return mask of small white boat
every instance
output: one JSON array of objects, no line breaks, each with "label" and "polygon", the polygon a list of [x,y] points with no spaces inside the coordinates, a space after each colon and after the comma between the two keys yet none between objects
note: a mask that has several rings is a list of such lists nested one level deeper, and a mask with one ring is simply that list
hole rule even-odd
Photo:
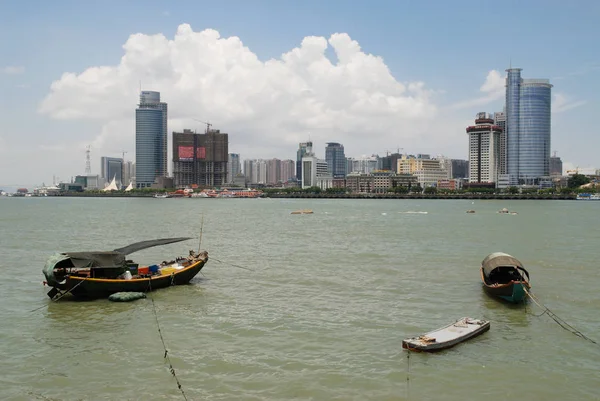
[{"label": "small white boat", "polygon": [[489,330],[490,326],[489,321],[466,317],[464,317],[446,326],[417,337],[409,338],[402,341],[402,348],[412,351],[420,351],[433,352],[449,348],[460,343],[479,335]]},{"label": "small white boat", "polygon": [[578,194],[576,198],[578,200],[591,200],[600,201],[600,194],[593,194],[586,193],[582,194]]}]

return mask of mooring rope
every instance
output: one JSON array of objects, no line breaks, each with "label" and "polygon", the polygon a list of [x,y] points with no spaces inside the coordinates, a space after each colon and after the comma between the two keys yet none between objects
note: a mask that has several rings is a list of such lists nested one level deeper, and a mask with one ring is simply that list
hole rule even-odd
[{"label": "mooring rope", "polygon": [[215,261],[221,263],[235,267],[251,271],[256,271],[253,269],[238,265],[227,262],[222,261],[213,257],[210,257],[210,259]]},{"label": "mooring rope", "polygon": [[406,387],[406,397],[407,401],[409,400],[409,390],[410,384],[409,380],[410,370],[410,353],[411,353],[410,349],[407,349],[407,368]]},{"label": "mooring rope", "polygon": [[147,291],[151,301],[159,335],[163,346],[164,352],[164,359],[169,363],[169,369],[171,373],[175,379],[178,387],[182,394],[184,399],[187,401],[187,398],[184,391],[182,386],[177,376],[169,356],[165,341],[163,337],[159,322],[155,304],[153,297],[151,293],[152,292],[151,283],[152,278],[149,278],[149,287],[148,291]]},{"label": "mooring rope", "polygon": [[524,289],[528,297],[539,307],[544,311],[539,315],[533,315],[536,316],[541,316],[546,314],[558,324],[559,326],[575,335],[592,343],[598,345],[596,341],[588,337],[578,330],[569,324],[544,305],[539,300],[535,295],[531,293],[523,286]]}]

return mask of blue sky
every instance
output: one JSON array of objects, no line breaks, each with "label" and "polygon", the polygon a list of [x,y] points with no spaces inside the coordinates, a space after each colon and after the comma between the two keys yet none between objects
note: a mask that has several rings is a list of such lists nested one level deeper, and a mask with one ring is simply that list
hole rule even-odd
[{"label": "blue sky", "polygon": [[[598,50],[600,2],[590,1],[563,2],[551,1],[381,1],[359,2],[337,1],[137,1],[119,2],[47,1],[0,2],[0,93],[0,185],[35,185],[52,180],[52,174],[64,179],[83,172],[84,152],[65,151],[66,144],[94,140],[112,117],[57,119],[56,114],[40,112],[40,104],[52,92],[51,85],[67,72],[78,74],[93,66],[118,66],[124,53],[123,46],[132,33],[162,34],[171,41],[181,23],[188,23],[196,33],[211,27],[223,38],[235,36],[262,61],[276,59],[300,45],[306,36],[330,37],[333,33],[346,33],[360,45],[362,52],[382,57],[394,78],[401,82],[422,82],[433,94],[435,128],[442,137],[450,130],[455,140],[449,142],[412,139],[399,133],[396,138],[365,136],[361,142],[348,140],[347,153],[379,153],[399,146],[411,153],[441,153],[458,158],[467,158],[466,136],[460,127],[472,119],[476,111],[500,111],[504,100],[496,97],[491,101],[453,109],[452,106],[485,96],[479,91],[491,69],[503,73],[510,64],[522,68],[524,78],[549,78],[554,86],[552,93],[561,95],[561,112],[553,113],[552,147],[567,162],[581,166],[600,166],[597,155],[600,141],[594,118],[600,104],[600,57]],[[248,157],[294,158],[295,148],[287,144],[280,147],[263,144],[262,149],[272,149],[272,155],[248,150]],[[231,150],[244,154],[250,145],[236,147],[234,133],[223,118],[221,129],[230,132]],[[99,163],[100,152],[109,150],[101,147],[94,154],[93,171]],[[41,153],[40,164],[32,163],[26,157]],[[74,93],[71,102],[81,102],[85,94]],[[334,50],[330,46],[325,53],[335,61]],[[121,147],[132,141],[133,130]],[[331,139],[313,134],[323,143]],[[137,99],[131,101],[133,111]]]}]

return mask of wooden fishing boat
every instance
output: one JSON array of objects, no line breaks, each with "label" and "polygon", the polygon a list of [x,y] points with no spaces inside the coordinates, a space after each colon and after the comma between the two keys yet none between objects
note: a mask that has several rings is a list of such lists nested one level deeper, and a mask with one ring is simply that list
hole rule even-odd
[{"label": "wooden fishing boat", "polygon": [[490,321],[464,317],[446,326],[432,331],[420,336],[406,339],[402,341],[402,348],[414,351],[434,352],[449,348],[467,340],[475,337],[489,330],[490,328]]},{"label": "wooden fishing boat", "polygon": [[529,278],[529,274],[520,261],[508,254],[501,252],[497,252],[489,255],[482,261],[480,272],[484,290],[490,295],[514,303],[521,303],[526,297],[526,290],[530,290]]},{"label": "wooden fishing boat", "polygon": [[113,251],[69,252],[54,254],[47,261],[42,271],[46,278],[45,284],[53,288],[47,294],[52,299],[61,298],[69,293],[74,297],[83,298],[104,298],[118,292],[145,292],[176,285],[186,284],[199,273],[209,259],[206,251],[195,253],[192,249],[187,257],[178,257],[171,261],[149,266],[141,266],[126,257],[130,254],[151,247],[187,240],[192,238],[171,238],[145,241],[139,242]]}]

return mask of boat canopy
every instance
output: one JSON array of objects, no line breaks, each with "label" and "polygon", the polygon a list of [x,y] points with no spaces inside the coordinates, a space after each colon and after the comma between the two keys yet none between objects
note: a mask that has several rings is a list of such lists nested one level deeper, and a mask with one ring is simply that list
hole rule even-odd
[{"label": "boat canopy", "polygon": [[487,256],[482,262],[482,268],[485,275],[488,276],[492,271],[498,267],[503,266],[512,266],[518,268],[522,270],[529,276],[527,272],[524,268],[521,262],[512,256],[508,254],[501,252],[496,252]]},{"label": "boat canopy", "polygon": [[164,245],[191,239],[190,237],[181,237],[177,238],[171,238],[150,240],[139,242],[111,251],[69,252],[55,253],[49,257],[42,271],[46,278],[47,282],[50,286],[57,286],[62,279],[56,277],[54,273],[54,269],[59,268],[88,268],[92,269],[96,267],[109,268],[124,268],[126,265],[126,256],[132,253],[155,246]]}]

